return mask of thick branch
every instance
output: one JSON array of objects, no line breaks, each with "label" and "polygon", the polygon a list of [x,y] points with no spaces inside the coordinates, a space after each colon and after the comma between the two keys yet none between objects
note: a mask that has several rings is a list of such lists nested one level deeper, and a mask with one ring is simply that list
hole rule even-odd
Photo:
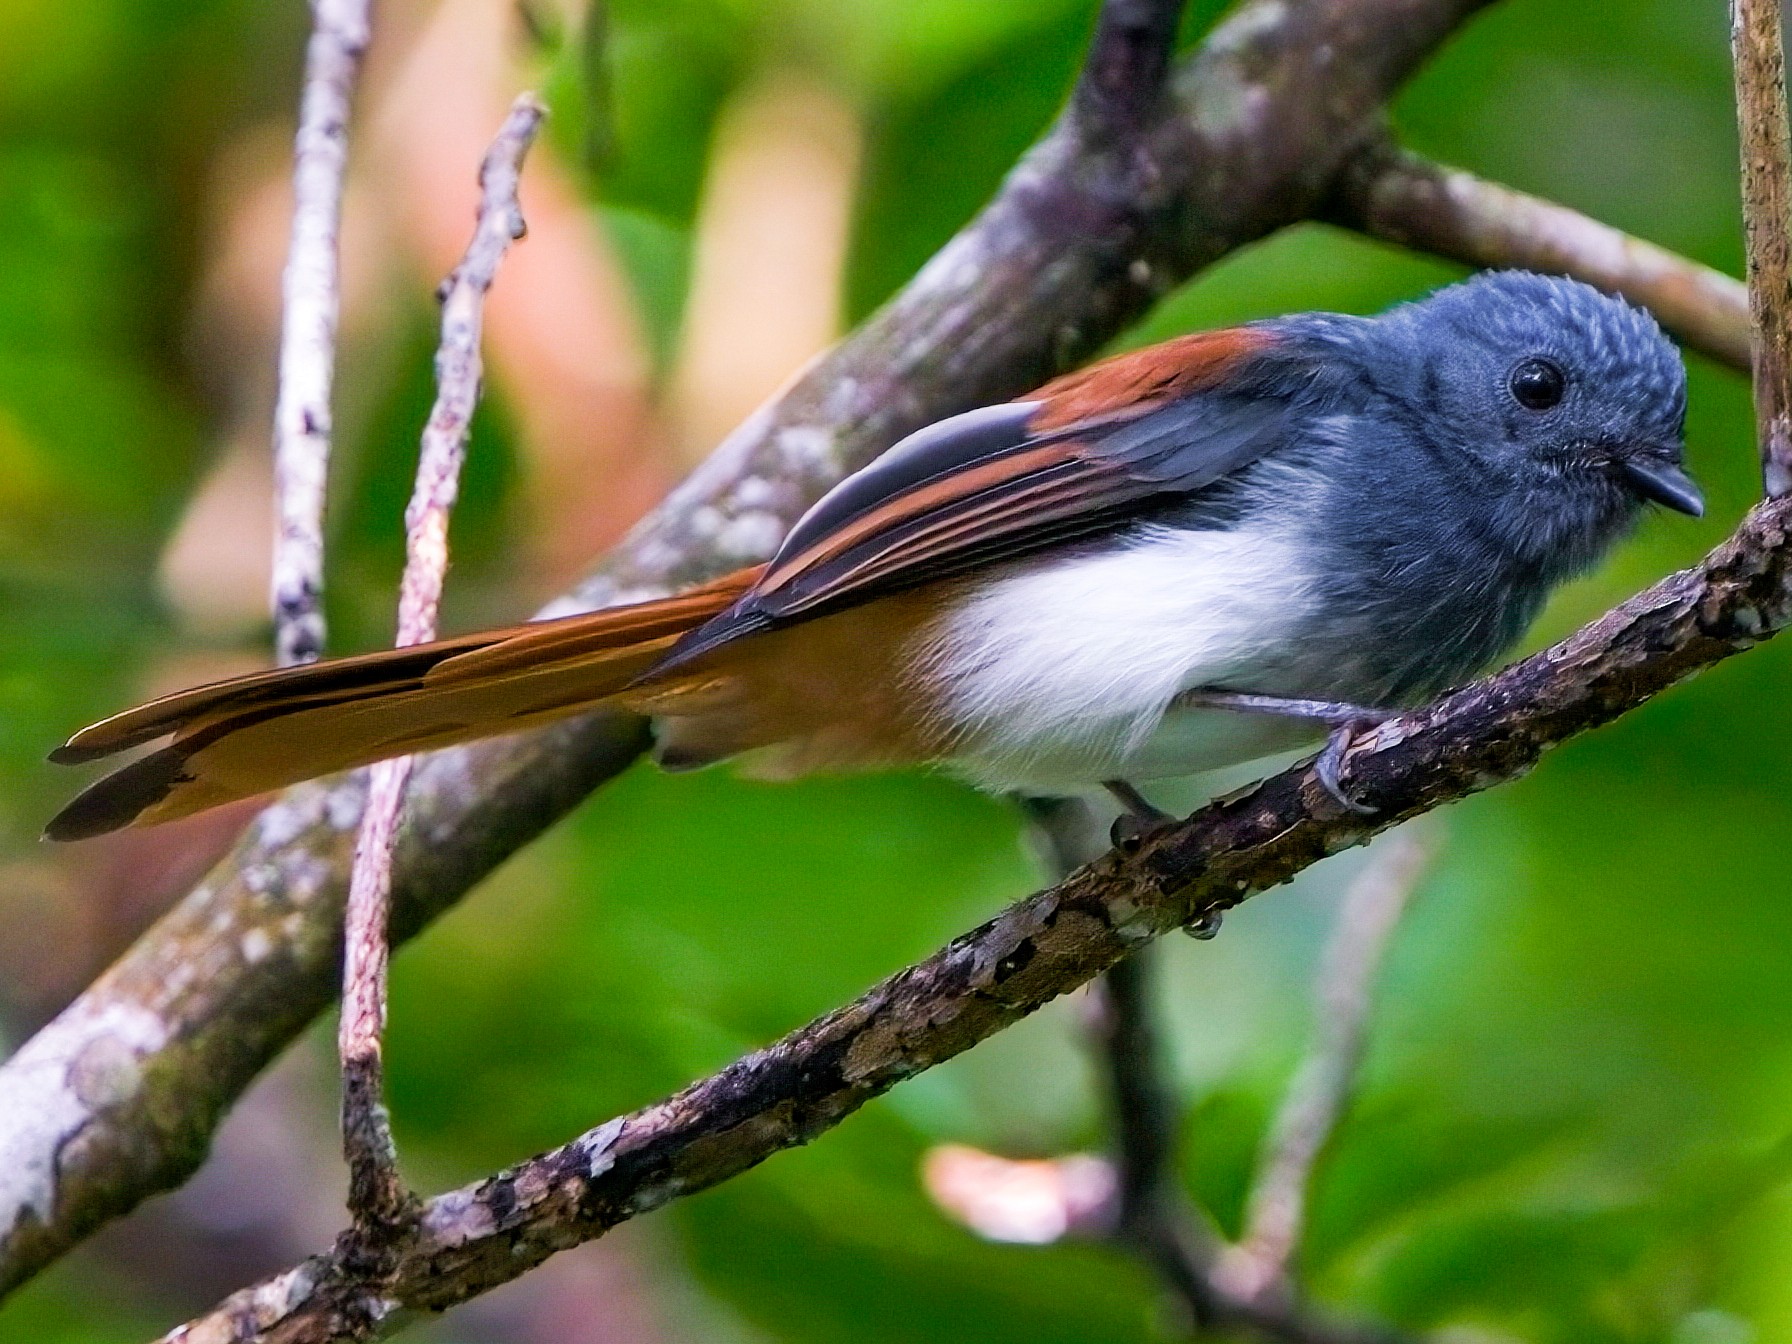
[{"label": "thick branch", "polygon": [[[514,104],[480,168],[481,199],[473,238],[464,257],[442,285],[441,337],[436,357],[437,395],[423,433],[414,491],[406,512],[407,558],[401,581],[396,644],[401,647],[432,641],[449,559],[448,530],[483,374],[481,347],[485,299],[508,247],[526,231],[518,195],[522,163],[546,111],[532,95],[524,94]],[[411,1213],[412,1202],[397,1172],[396,1153],[383,1100],[382,1040],[386,1021],[389,901],[394,840],[412,757],[379,762],[371,772],[368,798],[355,849],[346,909],[342,1009],[337,1038],[343,1078],[342,1121],[344,1152],[350,1171],[348,1203],[358,1222],[375,1229],[395,1226]]]},{"label": "thick branch", "polygon": [[370,34],[372,0],[313,0],[314,28],[308,44],[294,159],[294,208],[290,248],[283,283],[283,307],[273,445],[277,518],[271,590],[277,660],[282,666],[316,660],[325,644],[322,611],[324,501],[332,423],[331,395],[340,300],[339,233],[353,91]]},{"label": "thick branch", "polygon": [[1792,491],[1792,240],[1789,235],[1792,188],[1780,0],[1734,0],[1732,33],[1740,137],[1748,283],[1756,333],[1754,349],[1754,395],[1765,482],[1769,496]]},{"label": "thick branch", "polygon": [[1574,276],[1651,309],[1667,330],[1691,348],[1739,369],[1749,369],[1751,328],[1747,292],[1741,282],[1562,206],[1424,159],[1377,138],[1353,158],[1342,173],[1325,212],[1334,222],[1400,245],[1482,267],[1523,269]]},{"label": "thick branch", "polygon": [[[885,308],[729,438],[559,610],[594,606],[678,586],[767,555],[809,500],[904,433],[948,413],[1015,395],[1102,345],[1155,297],[1229,250],[1309,214],[1348,148],[1416,65],[1485,0],[1257,0],[1240,8],[1176,74],[1158,119],[1129,154],[1102,152],[1069,115],[1013,172],[994,201]],[[198,1162],[214,1122],[253,1076],[332,996],[342,893],[365,784],[361,778],[292,790],[253,825],[242,844],[205,882],[0,1072],[0,1088],[13,1102],[0,1119],[0,1290],[22,1281],[98,1224],[182,1179]],[[628,716],[601,714],[541,733],[425,758],[414,775],[394,876],[394,937],[408,937],[642,750],[646,727]],[[115,1085],[97,1094],[80,1083],[91,1060],[116,1061]]]},{"label": "thick branch", "polygon": [[378,1333],[397,1311],[436,1311],[516,1276],[543,1258],[675,1197],[709,1187],[788,1147],[809,1141],[897,1083],[962,1051],[1113,966],[1165,931],[1201,923],[1329,855],[1431,809],[1525,774],[1550,746],[1611,720],[1668,687],[1765,639],[1792,621],[1792,499],[1759,505],[1701,566],[1670,576],[1548,650],[1364,735],[1345,757],[1349,787],[1375,815],[1343,814],[1303,762],[1150,838],[1136,854],[1110,853],[839,1009],[659,1104],[603,1125],[565,1146],[429,1202],[420,1230],[389,1272],[371,1280],[338,1252],[233,1298],[201,1322],[207,1341],[362,1339]]}]

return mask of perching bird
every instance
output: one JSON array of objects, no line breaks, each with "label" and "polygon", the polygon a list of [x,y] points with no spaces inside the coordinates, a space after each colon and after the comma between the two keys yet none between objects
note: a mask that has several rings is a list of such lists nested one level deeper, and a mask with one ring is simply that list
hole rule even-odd
[{"label": "perching bird", "polygon": [[1314,717],[1336,724],[1421,700],[1471,675],[1517,640],[1557,583],[1590,567],[1652,501],[1697,516],[1701,495],[1681,467],[1685,382],[1679,354],[1647,314],[1577,282],[1512,271],[1482,275],[1371,319],[1312,313],[1183,337],[1072,373],[1015,402],[968,411],[916,432],[831,491],[797,523],[772,561],[663,600],[230,680],[166,697],[79,731],[51,759],[82,762],[171,735],[172,741],[88,788],[49,824],[51,838],[72,839],[164,821],[350,766],[530,727],[612,703],[655,716],[659,764],[686,770],[741,755],[766,775],[942,762],[988,788],[1064,793],[1104,782],[1137,811],[1147,806],[1128,782],[1198,774],[1317,740]]}]

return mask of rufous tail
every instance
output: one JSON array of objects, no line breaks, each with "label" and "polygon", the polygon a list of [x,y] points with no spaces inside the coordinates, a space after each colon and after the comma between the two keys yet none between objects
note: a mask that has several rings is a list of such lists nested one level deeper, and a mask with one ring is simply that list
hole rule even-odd
[{"label": "rufous tail", "polygon": [[169,695],[84,728],[49,757],[57,763],[81,763],[170,736],[169,743],[96,782],[71,801],[46,827],[46,838],[73,841],[130,826],[160,823],[315,777],[388,758],[531,728],[600,706],[645,672],[683,635],[731,606],[759,575],[754,567],[662,600],[240,677]]}]

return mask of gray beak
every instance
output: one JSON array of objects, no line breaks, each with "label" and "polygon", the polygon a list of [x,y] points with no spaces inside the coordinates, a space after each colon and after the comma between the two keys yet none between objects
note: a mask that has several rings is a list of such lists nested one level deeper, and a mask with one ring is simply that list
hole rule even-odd
[{"label": "gray beak", "polygon": [[1679,466],[1657,459],[1630,458],[1621,464],[1620,473],[1630,487],[1642,497],[1696,518],[1702,516],[1705,507],[1702,493],[1688,474]]}]

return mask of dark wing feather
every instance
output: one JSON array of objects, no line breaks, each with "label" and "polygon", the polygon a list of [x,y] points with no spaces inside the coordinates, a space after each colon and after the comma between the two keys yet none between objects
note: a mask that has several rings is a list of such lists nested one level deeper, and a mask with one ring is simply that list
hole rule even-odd
[{"label": "dark wing feather", "polygon": [[959,415],[919,431],[829,493],[799,522],[754,588],[729,610],[684,638],[649,676],[682,664],[746,634],[791,623],[1112,529],[1173,497],[1187,497],[1250,464],[1288,436],[1295,391],[1309,382],[1310,360],[1267,327],[1205,333],[1108,360],[1048,385],[1029,399]]}]

